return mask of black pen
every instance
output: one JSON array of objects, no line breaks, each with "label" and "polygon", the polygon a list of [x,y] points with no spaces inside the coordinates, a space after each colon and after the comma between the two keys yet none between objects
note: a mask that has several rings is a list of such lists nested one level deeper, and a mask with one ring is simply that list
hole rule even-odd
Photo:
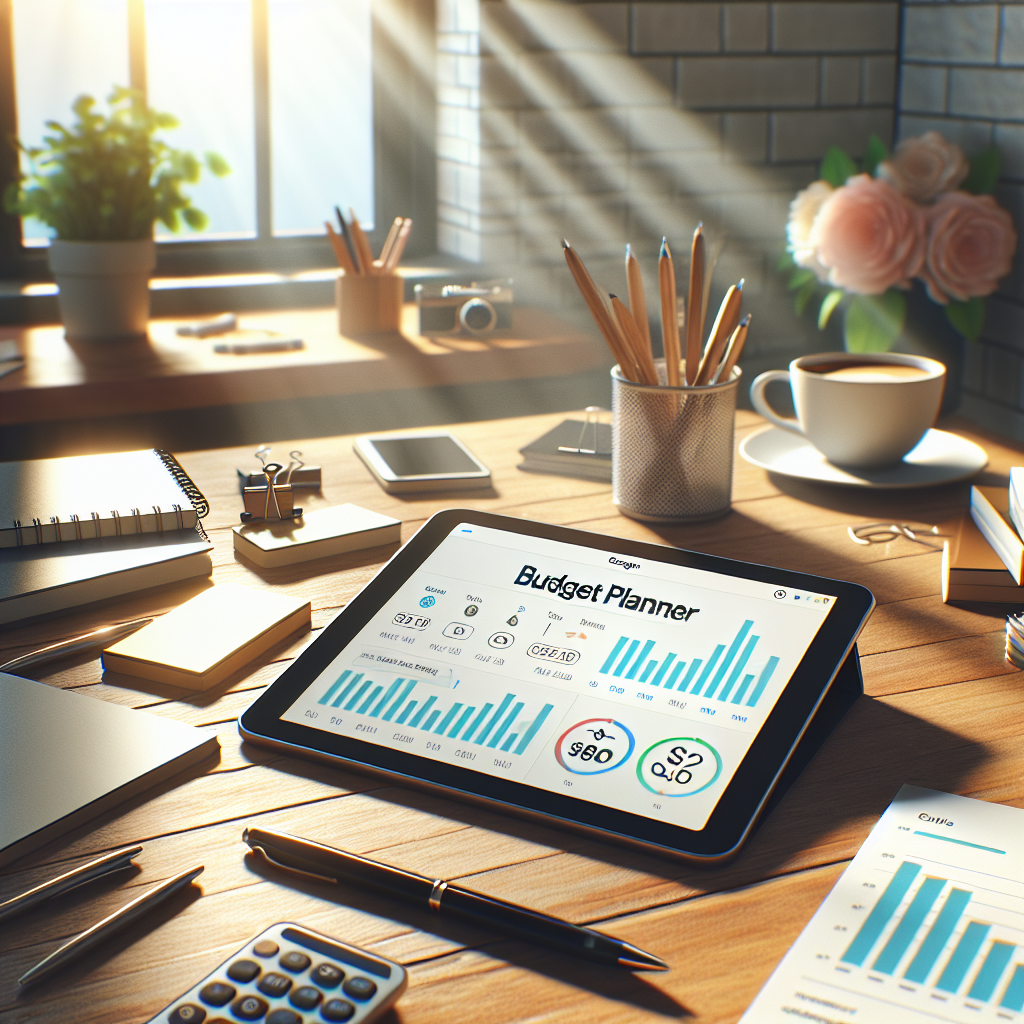
[{"label": "black pen", "polygon": [[370,885],[388,894],[442,913],[447,913],[598,964],[634,971],[639,970],[668,971],[668,964],[625,941],[612,938],[594,930],[500,900],[467,890],[441,879],[432,879],[360,856],[279,832],[250,827],[243,832],[243,840],[275,866],[337,884],[344,880],[362,885]]}]

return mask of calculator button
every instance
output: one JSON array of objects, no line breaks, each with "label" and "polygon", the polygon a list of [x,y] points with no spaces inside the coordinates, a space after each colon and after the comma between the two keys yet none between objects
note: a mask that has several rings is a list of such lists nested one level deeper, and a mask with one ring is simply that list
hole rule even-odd
[{"label": "calculator button", "polygon": [[335,988],[345,977],[344,973],[341,969],[330,963],[322,963],[315,968],[311,973],[310,977],[311,981],[327,989]]},{"label": "calculator button", "polygon": [[273,998],[283,997],[291,987],[293,981],[283,975],[275,972],[271,972],[264,975],[259,981],[257,986],[260,991]]},{"label": "calculator button", "polygon": [[226,973],[233,980],[243,983],[249,983],[260,974],[261,968],[256,962],[249,960],[239,960],[230,965]]},{"label": "calculator button", "polygon": [[279,965],[286,970],[293,973],[298,973],[303,971],[310,965],[311,961],[309,957],[304,954],[293,951],[280,956]]},{"label": "calculator button", "polygon": [[306,1010],[315,1008],[322,998],[322,993],[317,989],[310,986],[302,986],[292,991],[289,998],[292,1005],[299,1009]]},{"label": "calculator button", "polygon": [[210,1005],[219,1007],[224,1005],[234,998],[236,991],[232,986],[218,982],[212,982],[203,987],[199,994],[199,998],[204,1002]]},{"label": "calculator button", "polygon": [[268,1002],[255,996],[243,996],[234,1001],[231,1008],[236,1017],[244,1021],[254,1021],[264,1016],[268,1008]]},{"label": "calculator button", "polygon": [[321,1016],[325,1021],[334,1022],[343,1022],[348,1020],[355,1014],[355,1006],[346,1000],[336,998],[328,1001],[321,1007]]},{"label": "calculator button", "polygon": [[277,944],[269,940],[262,940],[253,947],[253,952],[258,956],[265,958],[271,957],[277,954],[279,947]]},{"label": "calculator button", "polygon": [[346,994],[355,999],[364,1000],[370,999],[376,992],[377,988],[376,984],[369,979],[364,977],[355,977],[347,979],[343,986],[343,990]]},{"label": "calculator button", "polygon": [[197,1005],[191,1004],[183,1004],[175,1009],[168,1017],[168,1024],[202,1024],[206,1017],[206,1011]]},{"label": "calculator button", "polygon": [[302,1024],[302,1018],[293,1011],[286,1008],[279,1008],[272,1011],[266,1019],[266,1024]]}]

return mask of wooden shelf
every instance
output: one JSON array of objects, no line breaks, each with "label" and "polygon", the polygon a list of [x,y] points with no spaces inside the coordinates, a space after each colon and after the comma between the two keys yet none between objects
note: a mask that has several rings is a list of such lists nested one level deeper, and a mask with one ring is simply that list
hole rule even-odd
[{"label": "wooden shelf", "polygon": [[217,340],[179,337],[174,330],[186,320],[151,320],[149,341],[79,344],[67,342],[61,325],[0,329],[0,337],[17,339],[27,362],[24,368],[0,379],[0,425],[75,419],[278,400],[565,375],[609,364],[605,346],[560,318],[540,310],[518,307],[513,311],[513,327],[483,339],[463,336],[427,338],[416,333],[416,306],[407,303],[403,311],[403,332],[353,338],[339,337],[334,307],[256,313],[239,317],[240,327],[265,327],[304,338],[307,347],[298,351],[257,355],[216,354],[213,350]]}]

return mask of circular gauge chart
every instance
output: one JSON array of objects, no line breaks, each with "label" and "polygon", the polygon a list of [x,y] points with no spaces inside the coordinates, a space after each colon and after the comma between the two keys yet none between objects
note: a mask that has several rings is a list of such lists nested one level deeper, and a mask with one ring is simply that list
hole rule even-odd
[{"label": "circular gauge chart", "polygon": [[638,779],[646,789],[661,796],[672,797],[691,796],[704,790],[714,783],[721,773],[722,761],[718,752],[708,742],[692,737],[663,739],[648,748],[639,758],[636,771]]},{"label": "circular gauge chart", "polygon": [[631,731],[619,721],[603,718],[583,720],[569,728],[557,741],[555,749],[556,757],[560,765],[569,772],[581,775],[594,775],[609,771],[622,765],[631,755],[635,746],[635,739]]}]

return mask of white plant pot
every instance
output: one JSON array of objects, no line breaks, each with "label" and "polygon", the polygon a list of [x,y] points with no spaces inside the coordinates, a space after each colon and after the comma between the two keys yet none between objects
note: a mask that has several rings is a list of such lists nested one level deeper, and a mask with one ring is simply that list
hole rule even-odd
[{"label": "white plant pot", "polygon": [[75,341],[106,341],[146,335],[149,316],[149,278],[156,265],[156,248],[153,239],[128,241],[76,241],[52,240],[49,249],[49,265],[55,276],[59,291],[59,305],[67,339]]}]

